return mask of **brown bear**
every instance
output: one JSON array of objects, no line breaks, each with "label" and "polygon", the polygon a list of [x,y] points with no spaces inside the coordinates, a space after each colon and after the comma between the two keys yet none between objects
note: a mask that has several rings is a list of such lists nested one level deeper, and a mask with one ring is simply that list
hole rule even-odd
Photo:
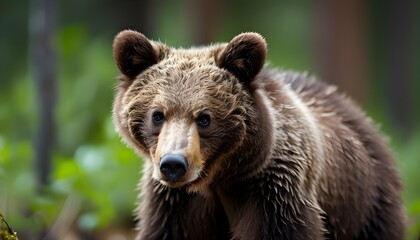
[{"label": "brown bear", "polygon": [[162,43],[150,40],[140,33],[127,30],[115,36],[113,47],[114,58],[121,73],[113,109],[113,117],[116,127],[124,142],[145,159],[143,178],[140,185],[139,228],[137,239],[326,239],[404,239],[405,224],[401,196],[402,185],[395,162],[382,137],[372,123],[352,101],[337,92],[336,88],[316,80],[308,75],[286,71],[263,69],[267,51],[266,41],[258,33],[242,33],[228,43],[188,49],[171,48]]}]

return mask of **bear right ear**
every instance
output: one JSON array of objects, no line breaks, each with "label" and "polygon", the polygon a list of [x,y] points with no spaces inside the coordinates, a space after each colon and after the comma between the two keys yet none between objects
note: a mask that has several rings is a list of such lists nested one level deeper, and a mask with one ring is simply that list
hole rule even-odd
[{"label": "bear right ear", "polygon": [[113,45],[113,51],[114,59],[121,73],[130,78],[134,78],[141,72],[150,66],[156,64],[159,60],[159,55],[158,50],[154,48],[150,40],[142,34],[138,32],[130,30],[126,30],[121,32],[115,37]]}]

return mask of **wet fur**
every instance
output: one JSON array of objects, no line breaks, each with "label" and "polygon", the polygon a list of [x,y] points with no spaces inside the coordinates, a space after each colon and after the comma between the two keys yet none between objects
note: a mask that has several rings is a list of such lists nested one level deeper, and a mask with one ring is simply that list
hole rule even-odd
[{"label": "wet fur", "polygon": [[[117,89],[116,99],[114,103],[114,122],[125,142],[146,159],[143,178],[140,185],[139,232],[137,239],[377,239],[403,239],[405,224],[400,196],[402,187],[394,161],[383,139],[371,122],[353,102],[337,92],[336,88],[325,84],[307,75],[279,70],[261,70],[265,59],[266,49],[265,41],[258,34],[241,34],[229,43],[187,50],[169,48],[158,42],[154,42],[135,32],[127,31],[117,36],[114,43],[114,56],[123,75]],[[201,155],[205,161],[201,178],[180,188],[166,187],[152,177],[159,138],[150,133],[151,129],[147,120],[151,108],[156,105],[163,106],[167,115],[175,119],[183,119],[194,127],[194,119],[203,109],[210,108],[215,116],[213,125],[201,133],[208,137],[199,140]]]}]

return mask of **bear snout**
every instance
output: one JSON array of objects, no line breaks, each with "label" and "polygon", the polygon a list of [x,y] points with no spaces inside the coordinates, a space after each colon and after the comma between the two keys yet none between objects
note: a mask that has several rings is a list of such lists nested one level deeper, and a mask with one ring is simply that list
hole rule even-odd
[{"label": "bear snout", "polygon": [[166,177],[169,182],[176,182],[183,176],[184,176],[187,170],[188,166],[188,162],[186,158],[181,154],[174,154],[168,153],[163,156],[160,160],[160,162],[159,167],[162,174]]}]

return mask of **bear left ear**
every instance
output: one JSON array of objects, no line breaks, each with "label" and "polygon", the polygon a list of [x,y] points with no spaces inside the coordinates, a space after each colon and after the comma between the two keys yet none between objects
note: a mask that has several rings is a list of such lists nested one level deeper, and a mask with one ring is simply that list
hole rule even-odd
[{"label": "bear left ear", "polygon": [[264,65],[267,52],[267,43],[261,35],[257,33],[242,33],[231,40],[228,44],[216,57],[216,63],[219,67],[227,70],[233,74],[241,81],[247,84],[258,74]]}]

